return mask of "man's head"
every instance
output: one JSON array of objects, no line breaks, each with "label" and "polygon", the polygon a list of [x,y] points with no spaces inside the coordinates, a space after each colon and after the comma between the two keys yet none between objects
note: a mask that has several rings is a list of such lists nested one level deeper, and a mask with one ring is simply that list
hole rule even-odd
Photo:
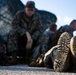
[{"label": "man's head", "polygon": [[54,32],[56,32],[57,28],[57,25],[55,24],[51,24],[50,26],[50,30]]},{"label": "man's head", "polygon": [[54,23],[51,22],[53,21],[48,21],[48,25],[51,31],[55,32],[57,29],[57,25]]},{"label": "man's head", "polygon": [[75,30],[76,30],[76,20],[74,20],[70,23],[70,27]]},{"label": "man's head", "polygon": [[26,14],[29,18],[30,17],[35,13],[35,2],[31,1],[28,1],[26,4],[24,10],[25,8]]}]

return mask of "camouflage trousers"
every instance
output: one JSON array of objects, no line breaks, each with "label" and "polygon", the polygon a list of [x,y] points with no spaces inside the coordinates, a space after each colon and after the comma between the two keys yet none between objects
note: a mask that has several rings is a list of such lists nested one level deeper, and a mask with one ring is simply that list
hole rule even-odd
[{"label": "camouflage trousers", "polygon": [[34,47],[33,52],[32,61],[36,60],[37,58],[43,54],[44,54],[49,50],[49,46],[46,47],[46,49],[44,49],[45,47],[43,49],[42,45],[36,45],[38,46]]},{"label": "camouflage trousers", "polygon": [[20,36],[22,35],[20,35],[16,32],[13,30],[11,31],[10,32],[8,36],[8,40],[7,44],[8,52],[10,53],[14,51],[19,52],[23,52],[24,54],[26,43],[27,43],[27,39],[26,35]]},{"label": "camouflage trousers", "polygon": [[28,60],[28,56],[31,61],[31,57],[33,52],[33,47],[35,47],[36,43],[35,39],[34,41],[33,39],[33,44],[31,49],[26,49],[25,47],[27,43],[27,39],[26,35],[20,36],[22,35],[20,35],[16,32],[12,30],[12,32],[11,30],[8,37],[8,41],[7,45],[8,49],[8,54],[10,55],[14,50],[17,54],[18,55],[24,57],[26,57]]},{"label": "camouflage trousers", "polygon": [[0,35],[0,65],[6,65],[8,61],[6,54],[7,50],[6,52],[6,42]]}]

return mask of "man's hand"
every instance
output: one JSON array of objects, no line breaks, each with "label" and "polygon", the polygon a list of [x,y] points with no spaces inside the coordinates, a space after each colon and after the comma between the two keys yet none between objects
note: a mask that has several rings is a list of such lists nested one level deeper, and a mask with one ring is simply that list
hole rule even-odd
[{"label": "man's hand", "polygon": [[33,40],[32,39],[30,34],[28,33],[30,32],[26,32],[27,40],[26,48],[29,49],[32,47]]}]

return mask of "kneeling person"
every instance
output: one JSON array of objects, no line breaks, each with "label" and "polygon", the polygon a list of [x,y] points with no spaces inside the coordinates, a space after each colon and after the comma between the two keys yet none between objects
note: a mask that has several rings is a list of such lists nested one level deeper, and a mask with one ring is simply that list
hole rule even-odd
[{"label": "kneeling person", "polygon": [[[10,31],[8,39],[8,52],[11,52],[12,54],[12,63],[15,64],[16,64],[17,60],[17,56],[16,52],[20,51],[19,50],[18,47],[18,43],[20,47],[21,45],[22,44],[23,44],[22,47],[23,48],[24,48],[23,54],[24,52],[25,54],[24,55],[27,55],[26,58],[26,61],[29,61],[27,59],[29,56],[28,55],[30,55],[29,53],[32,51],[30,49],[32,48],[32,44],[34,44],[34,41],[36,43],[41,33],[42,27],[40,18],[39,13],[38,15],[35,11],[35,3],[32,1],[28,1],[25,6],[24,11],[21,11],[16,14],[14,19],[12,23],[12,27],[13,27],[12,31]],[[21,49],[20,55],[22,52],[22,51]],[[20,41],[21,43],[20,45]]]}]

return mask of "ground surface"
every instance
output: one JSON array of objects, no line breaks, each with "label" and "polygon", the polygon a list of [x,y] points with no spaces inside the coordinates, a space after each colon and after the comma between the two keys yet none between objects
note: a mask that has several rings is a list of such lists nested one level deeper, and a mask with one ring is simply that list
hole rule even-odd
[{"label": "ground surface", "polygon": [[0,67],[0,75],[76,75],[76,73],[74,72],[68,72],[64,73],[54,72],[53,69],[41,68],[33,67],[29,67],[26,65],[17,65],[15,66],[7,66],[9,67],[6,66]]}]

